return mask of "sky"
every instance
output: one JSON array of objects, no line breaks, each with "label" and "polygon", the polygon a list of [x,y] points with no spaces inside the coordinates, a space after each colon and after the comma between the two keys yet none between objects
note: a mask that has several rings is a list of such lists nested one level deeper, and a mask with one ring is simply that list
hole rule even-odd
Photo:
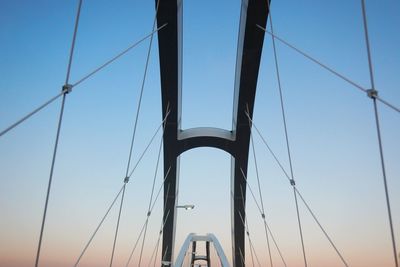
[{"label": "sky", "polygon": [[[278,42],[277,48],[295,178],[298,188],[351,267],[394,266],[372,102],[365,94]],[[75,88],[67,98],[44,235],[40,266],[72,266],[123,183],[126,169],[133,126],[149,43],[149,39],[108,67]],[[0,131],[5,128],[60,91],[64,83],[77,5],[77,1],[23,0],[0,0]],[[60,106],[60,99],[0,138],[0,267],[30,266],[34,264]],[[241,0],[185,0],[184,5],[182,122],[183,129],[204,126],[231,129],[234,72]],[[370,87],[360,1],[276,0],[270,4],[276,34],[366,88]],[[178,204],[195,204],[194,211],[177,210],[175,257],[188,233],[215,233],[230,260],[231,256],[230,217],[230,156],[224,152],[210,148],[199,148],[184,153],[181,157]],[[71,82],[76,81],[130,45],[151,32],[155,12],[153,1],[125,0],[84,0],[71,72]],[[268,222],[289,267],[303,266],[292,188],[258,136],[254,133],[254,141],[263,197]],[[400,55],[398,49],[400,45],[400,2],[396,0],[366,0],[366,6],[376,87],[380,96],[396,106],[400,107]],[[135,172],[127,187],[115,257],[115,266],[124,266],[145,221],[161,138],[159,134]],[[253,121],[287,170],[288,164],[271,39],[266,34],[261,63]],[[396,240],[400,243],[400,114],[378,103],[388,182]],[[157,39],[153,43],[133,154],[135,163],[162,120]],[[304,206],[300,204],[308,266],[344,266]],[[118,210],[114,207],[78,266],[108,266]],[[264,228],[254,200],[248,194],[247,209],[250,235],[262,267],[269,266]],[[148,265],[157,240],[162,218],[162,201],[160,196],[150,217],[148,233],[144,247],[143,266]],[[250,156],[248,181],[253,190],[257,190],[254,158]],[[156,189],[160,188],[163,179],[161,162],[156,177]],[[274,266],[283,266],[276,251],[272,248]],[[137,266],[140,249],[136,249],[130,266]],[[246,263],[252,265],[247,242]]]}]

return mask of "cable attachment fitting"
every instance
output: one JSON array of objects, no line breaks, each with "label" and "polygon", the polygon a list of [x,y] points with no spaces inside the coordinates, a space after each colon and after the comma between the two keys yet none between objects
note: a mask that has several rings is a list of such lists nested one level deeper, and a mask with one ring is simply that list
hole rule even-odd
[{"label": "cable attachment fitting", "polygon": [[128,183],[130,178],[128,176],[124,178],[124,183],[127,184]]},{"label": "cable attachment fitting", "polygon": [[73,87],[71,84],[66,84],[62,86],[62,92],[63,94],[67,94],[71,92]]},{"label": "cable attachment fitting", "polygon": [[251,236],[250,235],[249,231],[246,231],[247,236]]},{"label": "cable attachment fitting", "polygon": [[151,213],[151,211],[148,211],[147,216],[148,217],[150,217]]},{"label": "cable attachment fitting", "polygon": [[261,216],[264,220],[265,219],[265,215],[266,214],[262,213]]},{"label": "cable attachment fitting", "polygon": [[370,97],[372,99],[376,99],[378,96],[378,91],[374,89],[369,89],[366,91],[369,98]]},{"label": "cable attachment fitting", "polygon": [[290,184],[293,186],[297,185],[296,184],[294,179],[290,179]]}]

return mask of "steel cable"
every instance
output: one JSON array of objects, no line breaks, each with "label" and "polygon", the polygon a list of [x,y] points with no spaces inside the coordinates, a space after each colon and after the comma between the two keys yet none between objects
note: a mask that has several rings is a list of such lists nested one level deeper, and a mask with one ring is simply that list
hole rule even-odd
[{"label": "steel cable", "polygon": [[385,192],[385,197],[388,215],[389,225],[391,236],[392,246],[395,266],[398,267],[397,251],[394,231],[391,210],[388,188],[384,158],[383,148],[380,125],[379,120],[378,109],[376,101],[378,94],[375,88],[372,59],[368,32],[367,19],[365,4],[365,0],[361,0],[362,13],[364,30],[368,61],[369,74],[370,78],[371,88],[368,92],[368,96],[372,99],[373,103],[377,134],[379,148],[379,152],[381,164],[383,180]]}]

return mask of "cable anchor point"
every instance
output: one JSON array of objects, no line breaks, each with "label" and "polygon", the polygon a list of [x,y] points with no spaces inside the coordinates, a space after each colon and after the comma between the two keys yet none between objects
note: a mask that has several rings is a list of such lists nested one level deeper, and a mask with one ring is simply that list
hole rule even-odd
[{"label": "cable anchor point", "polygon": [[74,86],[70,84],[66,84],[62,86],[62,92],[63,94],[67,94],[71,92],[73,87]]},{"label": "cable anchor point", "polygon": [[130,178],[128,176],[124,178],[124,183],[127,184],[128,183]]},{"label": "cable anchor point", "polygon": [[293,186],[297,185],[296,184],[294,179],[290,179],[290,184]]},{"label": "cable anchor point", "polygon": [[369,98],[370,97],[372,99],[376,99],[378,96],[378,91],[374,89],[369,89],[366,91]]},{"label": "cable anchor point", "polygon": [[264,220],[265,219],[265,215],[266,214],[262,213],[261,216]]}]

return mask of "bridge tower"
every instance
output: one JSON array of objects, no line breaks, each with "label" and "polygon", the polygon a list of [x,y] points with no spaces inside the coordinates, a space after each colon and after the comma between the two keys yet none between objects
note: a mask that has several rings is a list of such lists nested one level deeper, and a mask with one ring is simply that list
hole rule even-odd
[{"label": "bridge tower", "polygon": [[[232,155],[231,190],[231,226],[233,257],[233,267],[243,267],[240,253],[245,254],[245,230],[240,216],[245,217],[246,185],[242,172],[247,176],[247,171],[250,137],[249,117],[252,118],[261,56],[265,31],[260,30],[257,26],[266,27],[268,12],[268,3],[264,0],[242,0],[240,17],[234,87],[234,97],[232,123],[232,130],[213,128],[194,128],[185,130],[181,130],[181,98],[182,82],[183,0],[161,0],[158,7],[157,20],[158,28],[167,23],[166,27],[158,33],[163,119],[169,113],[166,120],[164,135],[164,172],[167,177],[164,188],[164,215],[165,225],[163,235],[162,253],[164,262],[172,262],[175,232],[176,210],[176,202],[179,180],[179,158],[182,153],[195,147],[212,147],[221,149]],[[240,189],[243,188],[243,197]]]}]

